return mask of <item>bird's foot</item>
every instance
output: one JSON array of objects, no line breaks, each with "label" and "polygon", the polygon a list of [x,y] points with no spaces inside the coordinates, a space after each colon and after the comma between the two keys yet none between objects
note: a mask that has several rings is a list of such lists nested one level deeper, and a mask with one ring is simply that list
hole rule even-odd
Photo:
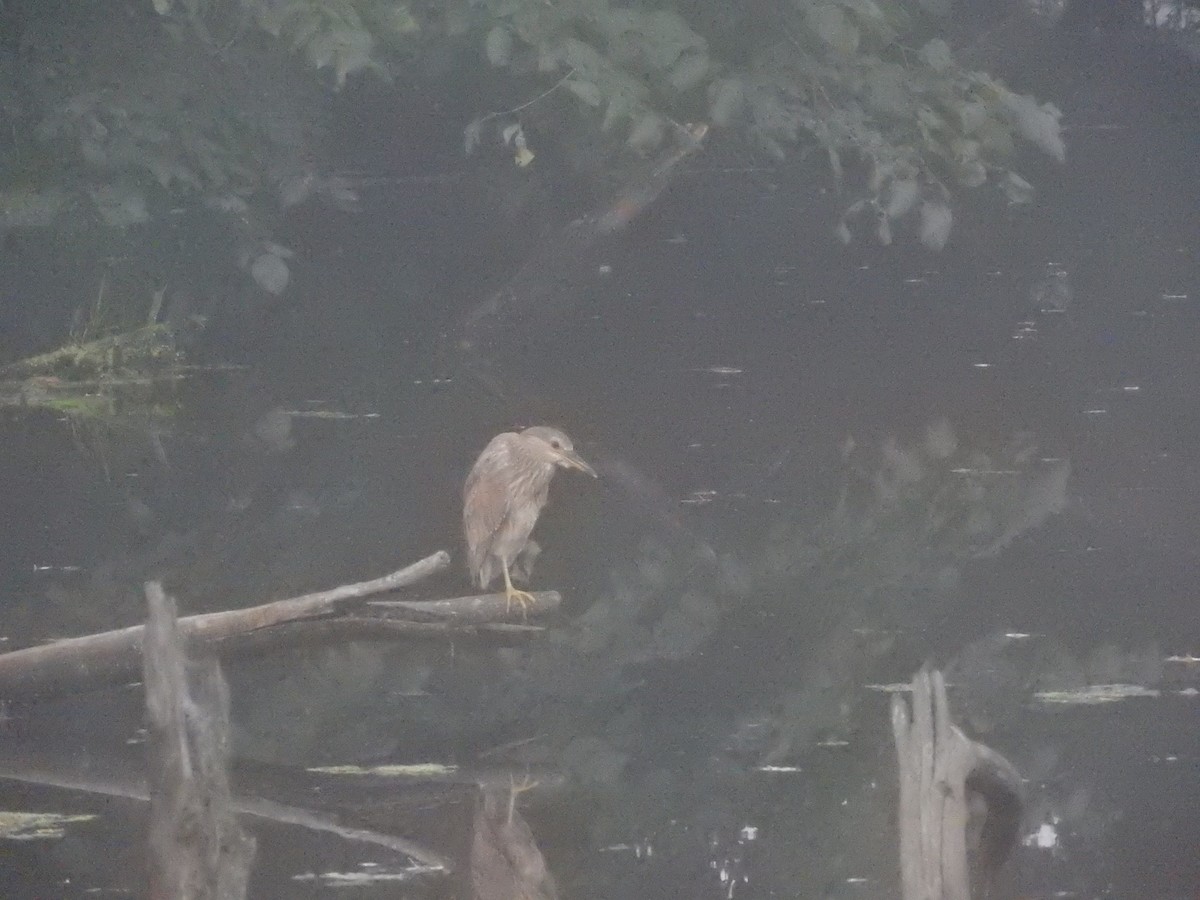
[{"label": "bird's foot", "polygon": [[520,606],[522,614],[522,619],[527,618],[529,606],[536,604],[537,600],[531,593],[514,588],[506,589],[506,616],[511,612],[511,608],[514,602]]},{"label": "bird's foot", "polygon": [[515,812],[516,799],[519,794],[530,791],[538,787],[539,782],[525,775],[519,785],[510,774],[510,791],[508,807],[507,824],[511,826]]}]

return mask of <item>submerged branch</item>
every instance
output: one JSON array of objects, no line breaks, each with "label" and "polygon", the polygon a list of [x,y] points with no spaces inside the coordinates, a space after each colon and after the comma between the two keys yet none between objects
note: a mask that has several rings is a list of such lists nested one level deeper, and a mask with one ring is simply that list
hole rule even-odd
[{"label": "submerged branch", "polygon": [[[229,806],[234,812],[266,821],[298,826],[314,831],[332,834],[350,841],[365,843],[401,853],[424,865],[449,871],[454,867],[448,857],[412,840],[371,829],[344,825],[331,814],[262,798],[234,793]],[[88,771],[80,772],[66,764],[37,763],[27,751],[10,755],[0,754],[0,777],[25,783],[145,802],[151,799],[145,780],[138,773],[112,771],[111,763],[106,770],[103,760],[88,759]]]}]

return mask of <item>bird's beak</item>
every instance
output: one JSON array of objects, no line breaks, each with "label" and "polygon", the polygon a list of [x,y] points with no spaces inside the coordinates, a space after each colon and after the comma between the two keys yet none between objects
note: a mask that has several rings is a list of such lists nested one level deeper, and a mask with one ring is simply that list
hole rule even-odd
[{"label": "bird's beak", "polygon": [[561,451],[559,454],[558,464],[563,467],[576,469],[594,477],[598,477],[596,471],[574,451]]}]

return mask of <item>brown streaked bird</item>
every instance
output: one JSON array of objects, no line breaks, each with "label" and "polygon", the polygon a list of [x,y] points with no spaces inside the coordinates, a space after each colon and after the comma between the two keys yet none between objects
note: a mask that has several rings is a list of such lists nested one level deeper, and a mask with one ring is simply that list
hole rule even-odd
[{"label": "brown streaked bird", "polygon": [[540,549],[529,537],[548,498],[549,487],[556,468],[575,469],[596,477],[596,471],[576,453],[568,436],[560,430],[546,426],[534,426],[519,432],[502,432],[489,442],[472,467],[464,487],[463,525],[467,546],[467,563],[473,582],[485,590],[498,575],[503,575],[508,604],[516,601],[523,606],[534,599],[529,593],[513,588],[512,577],[528,578],[533,561]]}]

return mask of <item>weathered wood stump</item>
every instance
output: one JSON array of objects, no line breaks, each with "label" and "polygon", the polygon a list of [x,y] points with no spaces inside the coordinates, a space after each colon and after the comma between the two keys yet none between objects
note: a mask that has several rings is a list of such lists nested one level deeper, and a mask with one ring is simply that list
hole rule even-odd
[{"label": "weathered wood stump", "polygon": [[145,586],[149,610],[144,647],[144,677],[148,718],[147,763],[151,809],[148,833],[149,857],[149,897],[156,900],[245,900],[256,841],[242,829],[233,807],[229,779],[229,695],[217,661],[210,656],[197,662],[186,658],[174,601],[165,594],[158,583]]},{"label": "weathered wood stump", "polygon": [[[924,667],[913,677],[911,710],[902,695],[892,696],[891,716],[899,767],[899,821],[903,900],[970,900],[974,872],[976,880],[986,878],[1004,861],[1016,838],[1021,812],[1021,779],[1015,768],[1002,755],[966,737],[951,721],[943,673]],[[987,805],[986,817],[977,833],[972,827],[971,795],[981,797]]]}]

